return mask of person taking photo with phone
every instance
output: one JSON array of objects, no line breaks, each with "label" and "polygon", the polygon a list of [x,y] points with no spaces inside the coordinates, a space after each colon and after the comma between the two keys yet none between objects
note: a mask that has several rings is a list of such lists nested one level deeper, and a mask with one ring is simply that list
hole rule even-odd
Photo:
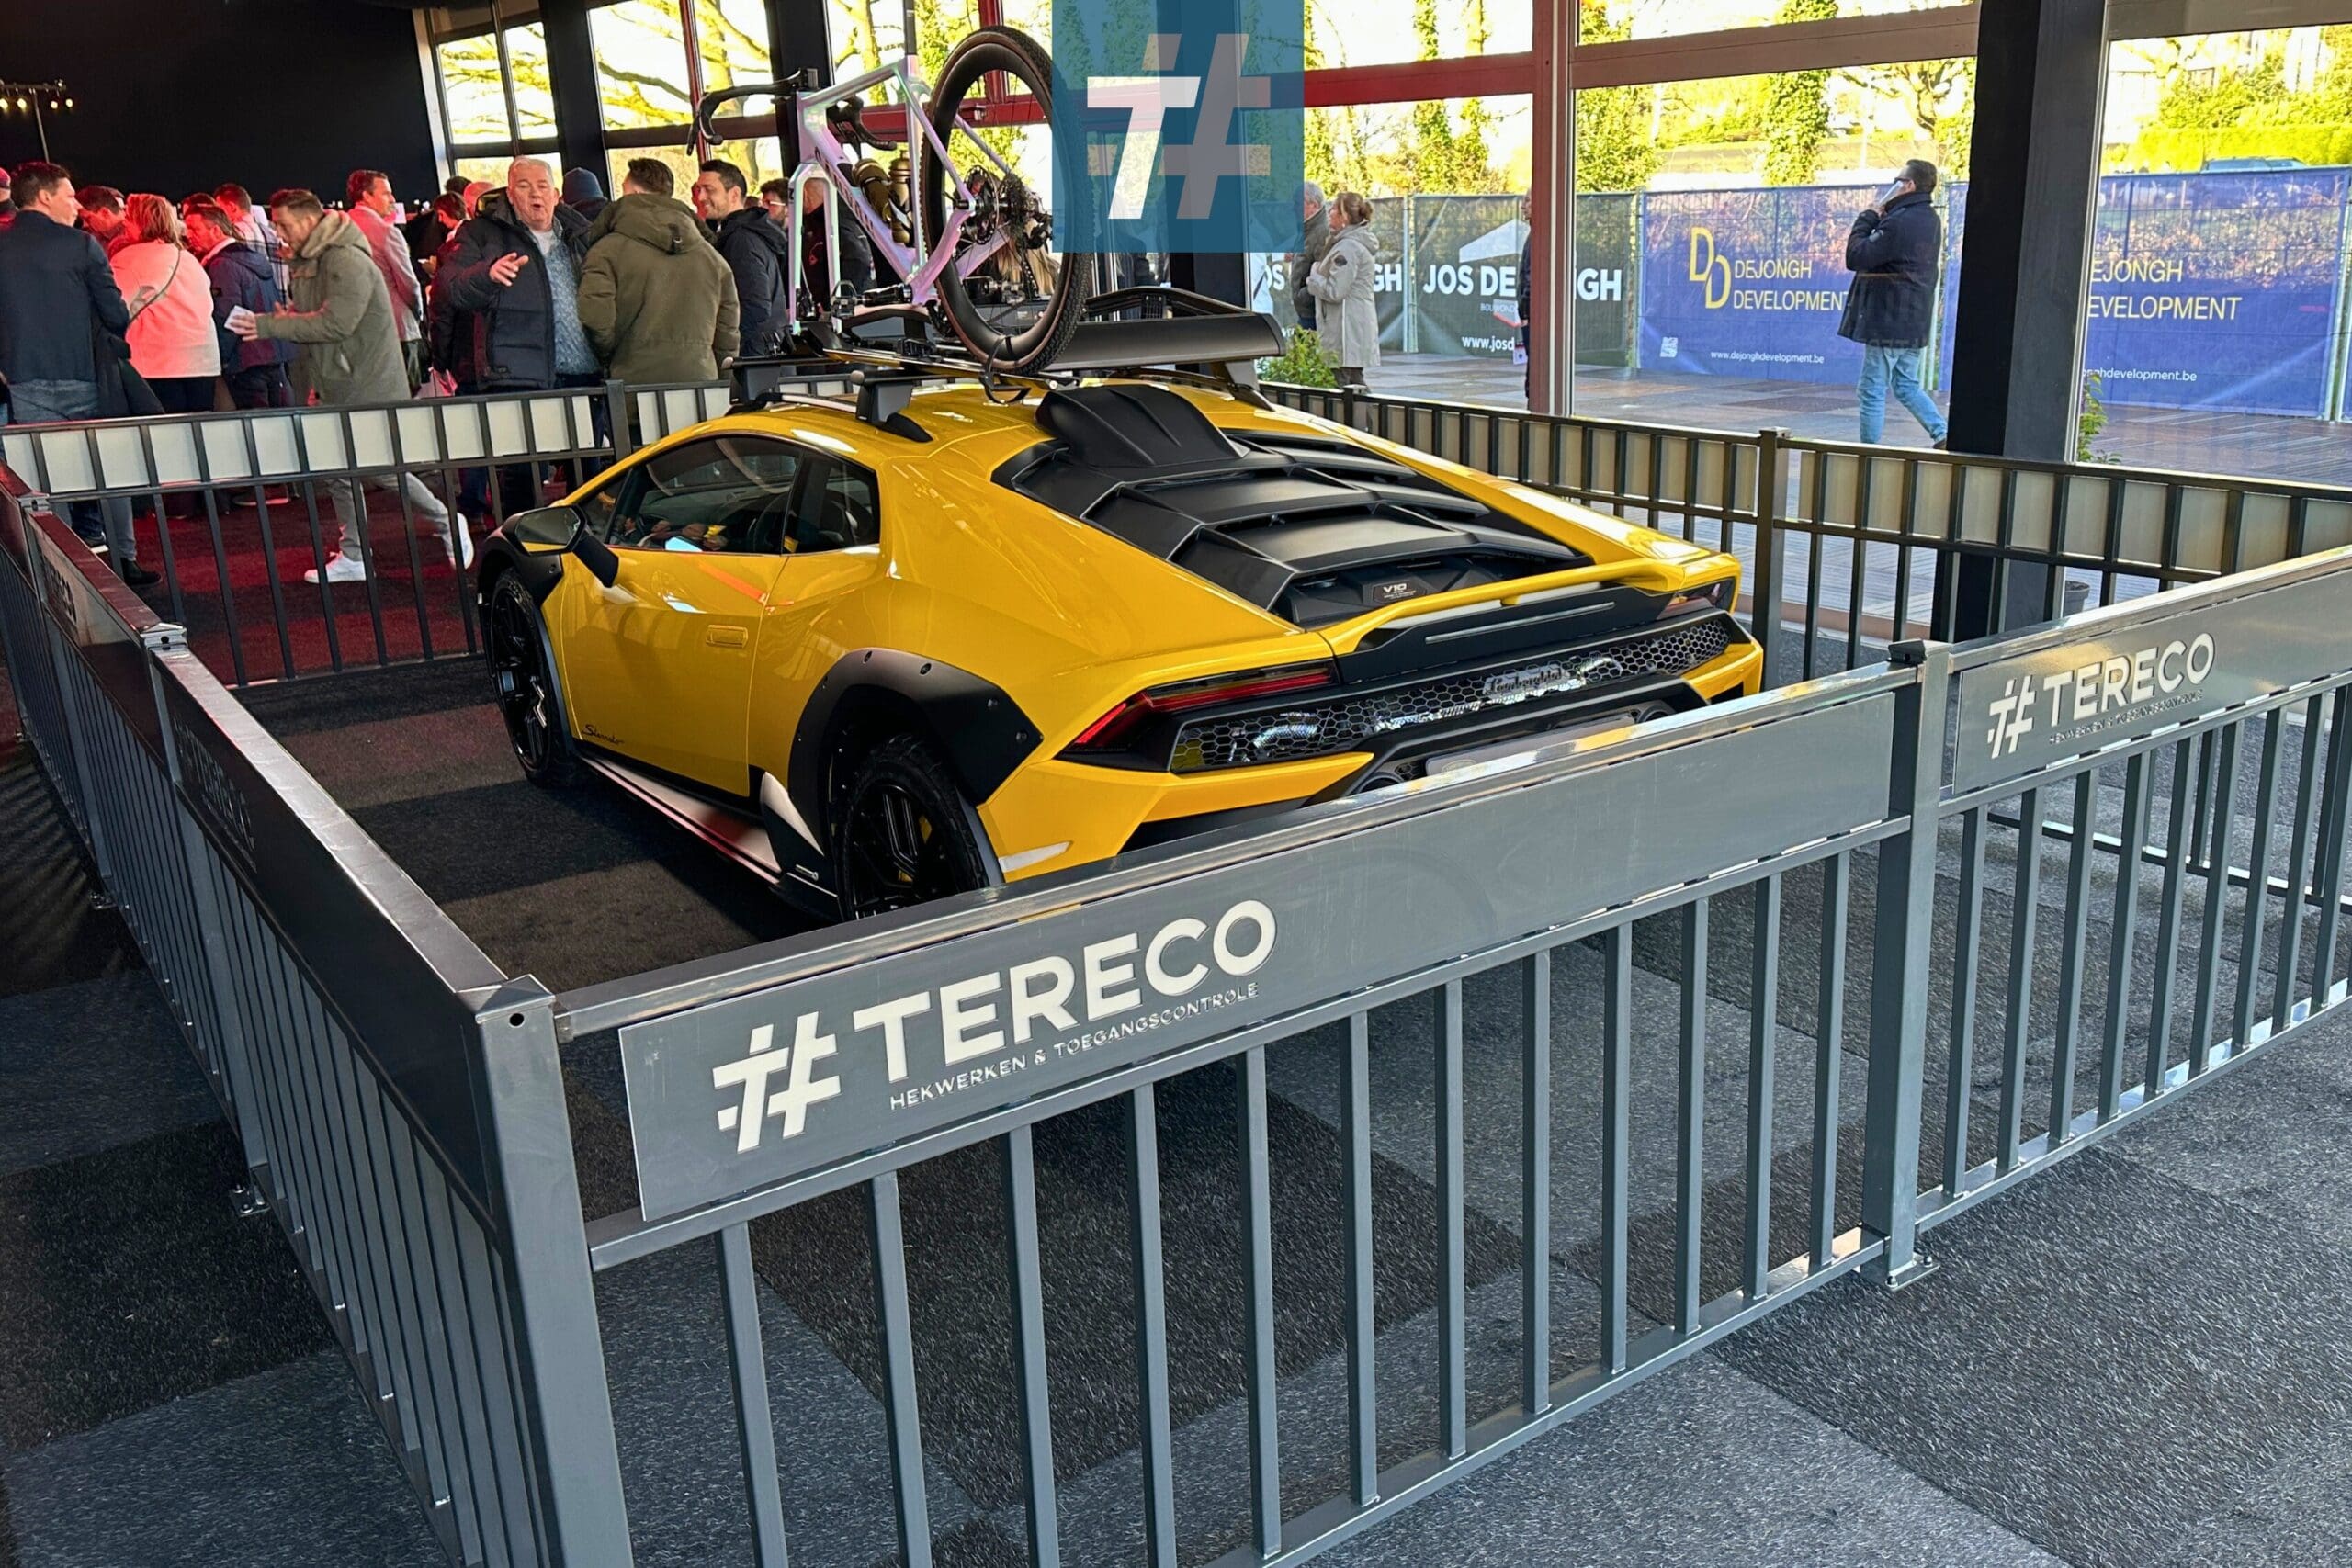
[{"label": "person taking photo with phone", "polygon": [[1857,215],[1847,240],[1845,264],[1854,276],[1838,334],[1863,345],[1863,359],[1858,389],[1860,441],[1874,445],[1883,439],[1885,404],[1889,389],[1920,423],[1936,447],[1944,446],[1948,422],[1923,387],[1933,331],[1935,293],[1943,256],[1942,223],[1931,201],[1939,175],[1934,163],[1910,159],[1875,203]]}]

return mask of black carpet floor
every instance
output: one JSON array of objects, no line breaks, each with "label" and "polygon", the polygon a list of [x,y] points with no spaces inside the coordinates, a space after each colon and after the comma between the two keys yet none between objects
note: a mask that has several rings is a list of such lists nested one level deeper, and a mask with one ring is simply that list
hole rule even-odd
[{"label": "black carpet floor", "polygon": [[[1842,1281],[1618,1398],[1327,1557],[1343,1564],[2318,1563],[2339,1561],[2352,1462],[2352,1307],[2340,1174],[2352,1156],[2352,1023],[2335,1019],[2102,1146],[1930,1234],[1939,1273],[1897,1296]],[[274,1225],[232,1214],[238,1154],[114,915],[91,906],[87,875],[39,773],[21,750],[0,763],[10,897],[0,900],[0,1564],[431,1563],[432,1540]],[[798,920],[757,886],[607,789],[547,795],[518,780],[474,666],[452,663],[254,690],[249,705],[499,964],[561,989],[792,932]],[[855,1194],[818,1201],[755,1227],[754,1251],[795,1562],[865,1566],[895,1557],[865,1213]],[[910,1172],[904,1200],[929,1491],[942,1562],[1024,1561],[999,1169],[978,1149]],[[1065,1562],[1124,1565],[1141,1560],[1125,1180],[1116,1115],[1098,1107],[1042,1127],[1036,1146]],[[714,1254],[694,1246],[614,1270],[597,1287],[639,1563],[748,1562]],[[1188,1563],[1240,1543],[1248,1501],[1241,1347],[1239,1151],[1228,1068],[1174,1081],[1160,1100],[1178,1516]],[[1283,1485],[1294,1512],[1331,1494],[1345,1475],[1338,1043],[1327,1031],[1271,1050]],[[1407,1457],[1435,1437],[1436,1230],[1426,1001],[1374,1019],[1375,1289],[1383,1457]],[[1804,1249],[1817,1084],[1838,1086],[1838,1224],[1857,1200],[1871,866],[1852,876],[1843,1046],[1822,1058],[1820,874],[1788,879],[1771,1104],[1773,1255]],[[1511,1399],[1519,1344],[1520,1036],[1511,976],[1465,989],[1470,1395],[1474,1416]],[[1572,948],[1555,960],[1555,1366],[1588,1359],[1595,1341],[1597,954]],[[1652,1320],[1671,1311],[1680,935],[1665,920],[1636,932],[1634,1304]],[[1701,1116],[1705,1289],[1725,1289],[1739,1268],[1752,1076],[1747,903],[1715,909]],[[612,1043],[588,1039],[566,1052],[585,1205],[600,1215],[634,1201]],[[1997,1134],[1998,1023],[2006,1017],[2014,835],[1996,840],[1970,1125],[1975,1158]],[[2025,984],[2029,1133],[2039,1129],[2058,1020],[2052,959]],[[2086,1037],[2099,1038],[2115,874],[2099,866],[2087,930]],[[1944,1041],[1961,974],[1938,965],[1928,1160],[1940,1158]],[[2041,952],[2054,952],[2065,848],[2044,846]],[[2230,902],[2222,975],[2233,987],[2242,927]],[[2111,818],[2120,781],[2104,781],[2092,804]]]}]

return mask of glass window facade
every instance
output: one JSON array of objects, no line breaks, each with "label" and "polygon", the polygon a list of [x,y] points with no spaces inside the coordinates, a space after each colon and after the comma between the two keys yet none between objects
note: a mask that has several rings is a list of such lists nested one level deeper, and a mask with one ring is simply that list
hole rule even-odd
[{"label": "glass window facade", "polygon": [[2341,422],[2346,409],[2346,238],[2352,191],[2352,25],[2131,39],[2111,46],[2106,87],[2103,168],[2092,234],[2078,426],[2079,455],[2129,464],[2337,482],[2352,468],[2352,427]]},{"label": "glass window facade", "polygon": [[447,132],[453,145],[507,141],[512,134],[496,41],[490,33],[478,36],[438,43],[434,51],[447,116]]},{"label": "glass window facade", "polygon": [[608,130],[629,130],[688,124],[693,109],[684,25],[677,0],[621,0],[590,11],[590,27],[595,59],[603,125]]}]

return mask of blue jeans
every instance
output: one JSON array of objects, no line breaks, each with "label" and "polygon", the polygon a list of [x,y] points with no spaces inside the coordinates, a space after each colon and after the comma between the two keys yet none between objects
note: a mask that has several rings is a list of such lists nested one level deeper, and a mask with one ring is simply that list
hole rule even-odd
[{"label": "blue jeans", "polygon": [[[9,386],[9,423],[25,425],[98,419],[98,388],[95,382],[33,379],[13,381]],[[136,561],[136,543],[129,499],[117,497],[98,502],[71,502],[71,521],[77,533],[93,545],[103,543],[110,549],[118,568]]]},{"label": "blue jeans", "polygon": [[1907,348],[1866,345],[1858,390],[1860,442],[1877,445],[1883,438],[1886,398],[1891,381],[1894,397],[1914,415],[1934,443],[1945,440],[1948,423],[1922,386],[1927,350],[1923,347]]}]

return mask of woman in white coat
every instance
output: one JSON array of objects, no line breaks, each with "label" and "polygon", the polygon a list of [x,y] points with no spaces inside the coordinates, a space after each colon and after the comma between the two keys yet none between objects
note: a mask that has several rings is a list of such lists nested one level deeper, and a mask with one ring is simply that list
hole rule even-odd
[{"label": "woman in white coat", "polygon": [[126,242],[108,258],[131,320],[128,333],[133,368],[150,384],[166,413],[210,412],[221,364],[209,278],[202,263],[184,247],[177,214],[170,202],[159,196],[141,192],[128,197],[124,228]]},{"label": "woman in white coat", "polygon": [[1370,227],[1371,209],[1365,197],[1355,192],[1342,192],[1329,203],[1329,247],[1307,275],[1306,288],[1326,308],[1318,312],[1324,349],[1337,356],[1339,382],[1343,386],[1363,387],[1365,368],[1379,364],[1379,326],[1375,301],[1377,242]]}]

